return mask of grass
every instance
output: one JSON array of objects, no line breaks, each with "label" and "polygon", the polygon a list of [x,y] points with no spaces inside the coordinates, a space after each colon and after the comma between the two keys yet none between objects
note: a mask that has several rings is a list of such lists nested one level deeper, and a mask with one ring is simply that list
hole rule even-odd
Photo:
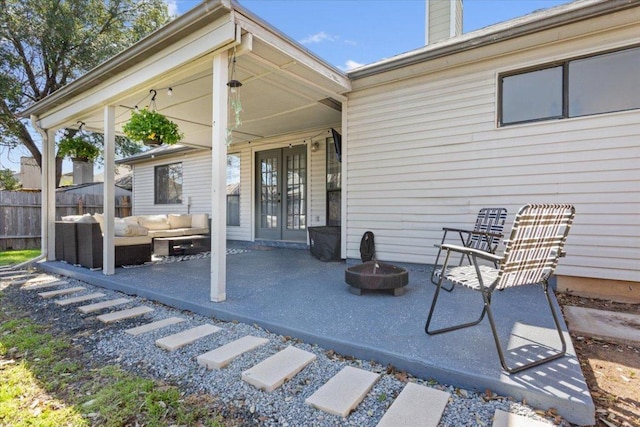
[{"label": "grass", "polygon": [[18,264],[22,262],[27,261],[36,257],[41,253],[40,249],[30,249],[26,250],[16,250],[4,251],[0,252],[0,267],[5,266]]},{"label": "grass", "polygon": [[77,347],[71,344],[71,338],[67,336],[51,336],[46,326],[35,324],[21,312],[14,309],[0,291],[0,426],[79,426],[107,426],[142,425],[150,427],[177,425],[211,427],[230,425],[216,414],[212,398],[205,396],[185,396],[175,387],[128,373],[116,366],[97,366]]}]

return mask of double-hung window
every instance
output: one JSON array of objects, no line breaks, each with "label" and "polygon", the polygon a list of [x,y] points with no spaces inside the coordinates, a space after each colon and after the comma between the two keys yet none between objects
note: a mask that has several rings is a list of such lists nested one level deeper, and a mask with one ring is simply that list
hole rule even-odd
[{"label": "double-hung window", "polygon": [[178,163],[156,166],[154,172],[154,183],[155,191],[154,204],[182,204],[182,190],[183,178],[182,163],[178,161]]},{"label": "double-hung window", "polygon": [[636,109],[640,108],[640,46],[622,50],[569,60],[531,70],[500,75],[499,123],[501,126],[529,122],[576,117]]}]

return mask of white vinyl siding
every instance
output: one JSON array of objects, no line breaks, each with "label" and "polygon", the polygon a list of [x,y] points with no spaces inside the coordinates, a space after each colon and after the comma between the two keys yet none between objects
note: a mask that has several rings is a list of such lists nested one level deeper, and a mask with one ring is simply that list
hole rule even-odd
[{"label": "white vinyl siding", "polygon": [[[133,166],[134,183],[133,188],[133,209],[134,215],[145,214],[164,214],[171,213],[186,214],[188,210],[193,213],[211,213],[210,192],[210,186],[204,183],[211,181],[211,161],[207,152],[194,155],[171,157],[165,157],[145,163],[140,163]],[[182,203],[169,205],[154,204],[154,170],[155,166],[170,164],[181,161],[183,169]],[[188,205],[189,198],[191,198],[191,206],[189,210]]]},{"label": "white vinyl siding", "polygon": [[319,226],[326,225],[326,214],[327,210],[326,197],[326,153],[327,147],[325,138],[318,138],[319,146],[317,151],[313,152],[309,149],[311,158],[310,178],[309,186],[311,193],[307,196],[311,196],[309,200],[309,226]]},{"label": "white vinyl siding", "polygon": [[[364,231],[371,230],[376,236],[376,251],[380,260],[429,264],[433,262],[443,226],[468,228],[473,225],[478,210],[483,207],[506,207],[509,212],[507,233],[518,209],[526,203],[565,202],[576,205],[577,217],[566,247],[568,255],[560,263],[557,274],[572,276],[619,280],[640,281],[638,262],[640,258],[640,169],[637,165],[640,157],[640,111],[632,111],[496,128],[498,73],[574,56],[579,51],[585,53],[609,49],[611,45],[598,47],[599,40],[606,39],[609,44],[616,44],[615,38],[600,35],[514,54],[356,91],[349,95],[348,123],[347,208],[347,258],[359,259],[359,244]],[[624,34],[617,34],[621,41],[627,39]]]}]

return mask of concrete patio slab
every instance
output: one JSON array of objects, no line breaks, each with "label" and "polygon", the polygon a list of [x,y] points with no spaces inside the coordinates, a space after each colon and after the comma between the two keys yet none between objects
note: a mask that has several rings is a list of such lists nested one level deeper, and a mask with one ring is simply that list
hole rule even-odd
[{"label": "concrete patio slab", "polygon": [[[403,296],[395,297],[385,293],[368,292],[360,296],[349,293],[345,280],[346,262],[322,262],[312,257],[308,250],[290,249],[252,250],[250,245],[247,251],[227,256],[227,300],[220,303],[210,302],[210,281],[211,261],[207,258],[127,269],[118,268],[113,276],[60,262],[41,262],[42,269],[89,282],[95,285],[150,299],[180,309],[223,320],[257,324],[272,332],[297,338],[343,354],[396,367],[418,377],[481,392],[488,388],[497,394],[527,401],[531,406],[543,409],[556,408],[563,417],[574,424],[591,425],[595,422],[595,409],[565,324],[560,321],[568,345],[566,357],[510,376],[502,371],[487,319],[475,327],[436,336],[426,336],[424,325],[435,288],[430,282],[431,265],[393,263],[409,270],[409,283]],[[527,345],[557,347],[559,339],[540,286],[526,286],[495,293],[492,303],[500,338],[506,344],[526,349]],[[456,288],[452,293],[442,297],[436,315],[440,319],[472,320],[482,308],[481,297],[475,292]]]},{"label": "concrete patio slab", "polygon": [[628,313],[613,312],[581,307],[569,306],[565,308],[565,314],[572,331],[577,334],[621,343],[629,345],[638,345],[640,342],[640,315]]}]

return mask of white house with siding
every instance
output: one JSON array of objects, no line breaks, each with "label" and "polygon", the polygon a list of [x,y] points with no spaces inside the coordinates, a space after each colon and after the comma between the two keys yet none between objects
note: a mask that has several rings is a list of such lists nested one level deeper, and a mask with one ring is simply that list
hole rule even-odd
[{"label": "white house with siding", "polygon": [[[126,123],[128,112],[152,91],[158,94],[157,108],[177,122],[186,135],[180,147],[163,147],[123,161],[134,168],[133,214],[207,212],[212,216],[212,301],[225,300],[224,239],[307,243],[307,227],[341,223],[343,259],[358,260],[360,240],[366,230],[375,232],[377,258],[390,262],[432,263],[443,226],[469,226],[482,206],[503,206],[509,210],[509,223],[521,205],[539,202],[567,202],[576,205],[577,215],[558,274],[558,287],[588,294],[606,293],[608,297],[640,300],[640,167],[640,2],[616,0],[581,0],[461,35],[461,1],[428,1],[426,46],[343,74],[234,2],[208,0],[58,92],[25,111],[51,144],[55,130],[81,121],[107,135],[106,171],[113,162],[111,137]],[[181,199],[171,204],[156,203],[156,177],[172,165],[180,170]],[[233,73],[241,81],[242,123],[228,140],[226,133],[231,93],[225,85]],[[44,210],[43,249],[53,244],[51,208]],[[337,163],[331,129],[341,132],[341,163]],[[106,229],[105,250],[113,244]],[[174,96],[160,98],[171,87]]]}]

